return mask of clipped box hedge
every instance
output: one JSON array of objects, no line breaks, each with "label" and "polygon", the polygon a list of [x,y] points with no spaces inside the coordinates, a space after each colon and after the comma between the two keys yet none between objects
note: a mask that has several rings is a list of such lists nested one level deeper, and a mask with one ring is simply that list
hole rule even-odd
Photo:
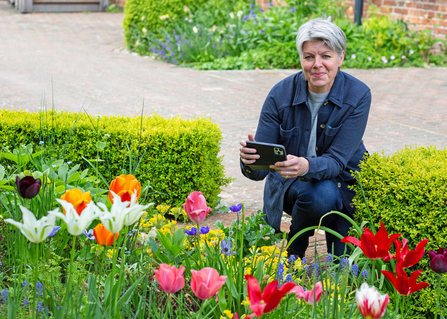
[{"label": "clipped box hedge", "polygon": [[[129,165],[129,153],[127,144],[131,150],[136,150],[140,144],[141,154],[145,153],[136,174],[142,184],[148,179],[155,193],[151,199],[158,204],[162,203],[174,206],[181,206],[190,192],[198,190],[203,192],[210,206],[217,204],[220,187],[229,184],[230,178],[225,178],[222,157],[218,156],[222,134],[217,124],[206,118],[198,118],[186,120],[179,117],[165,118],[158,115],[144,116],[142,122],[140,116],[131,117],[117,116],[102,116],[92,117],[82,114],[68,112],[50,111],[34,113],[23,111],[0,110],[0,144],[5,145],[23,145],[31,143],[37,148],[40,141],[44,141],[47,149],[51,143],[51,137],[54,136],[55,154],[61,154],[68,139],[64,161],[80,164],[83,169],[88,168],[94,173],[91,167],[82,157],[93,161],[98,157],[104,161],[100,162],[99,171],[107,178],[114,178],[122,173],[123,165],[127,173]],[[106,142],[103,152],[97,145]],[[111,177],[106,163],[110,165]],[[140,128],[142,124],[141,141],[140,139]]]},{"label": "clipped box hedge", "polygon": [[[390,156],[374,153],[361,163],[361,171],[356,178],[360,179],[371,213],[372,220],[378,230],[381,220],[389,233],[400,233],[403,235],[398,239],[407,238],[409,248],[414,249],[421,239],[429,238],[426,248],[426,252],[440,248],[447,248],[447,149],[439,150],[434,147],[407,148],[405,150],[399,151]],[[436,307],[433,288],[429,287],[412,295],[412,310],[422,313],[434,312]],[[359,184],[353,186],[357,194],[353,201],[356,207],[355,219],[359,223],[364,220],[370,220],[366,205]],[[425,269],[418,281],[427,281],[432,284],[434,276],[430,269],[428,252],[414,269]]]}]

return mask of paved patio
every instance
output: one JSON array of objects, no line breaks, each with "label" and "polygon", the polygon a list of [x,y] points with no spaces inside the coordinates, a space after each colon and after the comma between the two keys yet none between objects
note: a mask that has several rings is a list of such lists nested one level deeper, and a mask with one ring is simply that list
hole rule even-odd
[{"label": "paved patio", "polygon": [[[55,109],[78,112],[83,104],[91,114],[135,116],[140,113],[143,100],[145,104],[145,115],[154,112],[169,117],[181,114],[183,118],[205,116],[218,123],[223,132],[222,153],[227,175],[235,178],[234,182],[221,191],[222,203],[228,206],[243,202],[250,211],[261,210],[263,183],[250,181],[240,174],[238,153],[239,141],[246,138],[247,133],[255,132],[259,113],[266,95],[274,84],[298,70],[230,71],[198,71],[173,66],[128,52],[124,47],[122,26],[123,14],[96,13],[40,14],[19,14],[4,0],[0,0],[0,108],[38,111],[44,96],[50,108],[53,94]],[[372,107],[364,140],[369,151],[389,154],[413,145],[434,145],[441,149],[447,146],[447,68],[417,68],[399,69],[344,70],[363,81],[371,88],[373,97]]]}]

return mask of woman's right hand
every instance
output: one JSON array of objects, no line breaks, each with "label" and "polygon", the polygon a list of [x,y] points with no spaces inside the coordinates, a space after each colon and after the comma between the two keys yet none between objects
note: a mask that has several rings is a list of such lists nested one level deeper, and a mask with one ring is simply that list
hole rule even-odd
[{"label": "woman's right hand", "polygon": [[[258,152],[253,148],[247,148],[246,145],[246,141],[241,141],[240,144],[242,146],[240,149],[240,153],[241,161],[246,165],[252,164],[257,160],[255,159],[259,159],[260,155],[254,153]],[[252,134],[248,134],[248,140],[251,141],[255,141],[254,139],[254,135]]]}]

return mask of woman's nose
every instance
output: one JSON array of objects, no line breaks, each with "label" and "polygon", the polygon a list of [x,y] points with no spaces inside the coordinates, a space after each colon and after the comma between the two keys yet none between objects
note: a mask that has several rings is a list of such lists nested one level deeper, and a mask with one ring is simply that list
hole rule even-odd
[{"label": "woman's nose", "polygon": [[322,62],[320,58],[321,57],[316,56],[314,60],[313,68],[314,66],[314,68],[318,68],[321,67],[322,63],[320,62]]}]

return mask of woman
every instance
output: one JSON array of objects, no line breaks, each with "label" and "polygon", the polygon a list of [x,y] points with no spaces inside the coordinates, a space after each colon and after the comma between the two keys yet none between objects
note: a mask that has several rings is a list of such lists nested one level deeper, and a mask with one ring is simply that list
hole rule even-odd
[{"label": "woman", "polygon": [[[247,165],[254,163],[259,156],[254,148],[247,148],[245,141],[241,141],[240,155],[242,174],[253,180],[261,180],[267,177],[264,192],[264,211],[267,223],[279,231],[283,211],[293,216],[288,239],[306,227],[318,225],[322,216],[333,210],[340,211],[353,218],[354,208],[351,202],[355,193],[348,188],[354,181],[351,171],[359,171],[359,163],[367,152],[362,140],[366,125],[371,102],[370,89],[362,82],[340,70],[345,55],[346,37],[343,31],[329,20],[317,18],[302,25],[298,31],[296,43],[302,67],[302,71],[283,80],[274,86],[267,97],[262,109],[255,137],[248,135],[248,140],[284,145],[287,152],[287,160],[270,166],[275,171],[253,171]],[[347,235],[350,225],[342,216],[331,214],[323,219],[322,225],[334,230],[343,236]],[[302,258],[308,246],[309,238],[315,232],[310,230],[296,239],[290,244],[288,252]],[[345,247],[336,236],[326,233],[328,251],[338,256],[344,253]]]}]

